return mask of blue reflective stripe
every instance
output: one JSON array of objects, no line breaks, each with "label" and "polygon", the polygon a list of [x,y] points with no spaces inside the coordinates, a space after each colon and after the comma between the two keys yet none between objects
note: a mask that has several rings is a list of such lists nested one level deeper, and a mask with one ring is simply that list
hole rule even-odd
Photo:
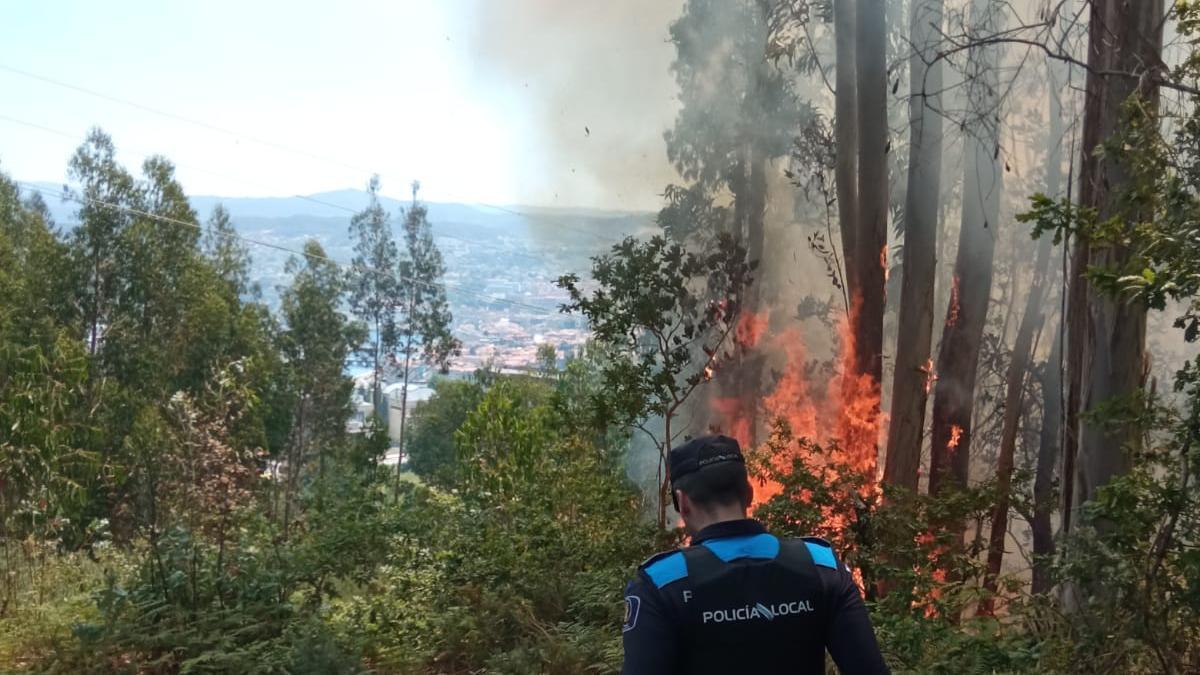
[{"label": "blue reflective stripe", "polygon": [[818,543],[805,541],[805,544],[815,564],[821,566],[837,570],[835,557],[831,548]]},{"label": "blue reflective stripe", "polygon": [[645,568],[646,573],[658,589],[678,580],[686,577],[688,573],[685,560],[682,553],[676,552],[654,562]]},{"label": "blue reflective stripe", "polygon": [[764,533],[755,535],[710,540],[702,542],[705,546],[724,562],[745,558],[773,559],[777,557],[780,549],[780,542],[775,536]]}]

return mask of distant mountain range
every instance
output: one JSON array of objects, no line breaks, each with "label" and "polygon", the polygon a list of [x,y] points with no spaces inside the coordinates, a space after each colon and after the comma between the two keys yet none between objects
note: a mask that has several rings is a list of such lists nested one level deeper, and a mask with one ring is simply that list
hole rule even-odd
[{"label": "distant mountain range", "polygon": [[[606,244],[618,241],[626,234],[641,232],[652,225],[653,214],[627,211],[427,202],[429,218],[437,233],[459,237],[530,237],[562,243],[580,239]],[[361,190],[346,189],[301,196],[281,197],[241,197],[195,196],[189,200],[203,222],[217,204],[223,204],[240,230],[244,224],[275,220],[289,234],[332,235],[334,229],[341,228],[343,234],[350,217],[368,204],[368,194]],[[45,182],[33,183],[50,194],[43,194],[56,222],[68,227],[74,222],[78,204],[50,196],[62,192],[63,185]],[[381,203],[397,220],[408,202],[382,196]]]},{"label": "distant mountain range", "polygon": [[[553,315],[564,297],[553,281],[566,272],[587,273],[590,256],[598,255],[629,234],[644,234],[654,229],[653,213],[445,203],[426,203],[434,236],[447,262],[447,287],[457,323],[468,322],[484,325],[500,316],[509,316],[532,332],[544,328],[544,313],[530,311],[531,307],[544,308]],[[285,271],[286,261],[310,239],[316,239],[332,259],[348,264],[354,254],[347,227],[352,216],[369,202],[366,191],[340,190],[304,196],[262,198],[198,196],[189,199],[203,224],[218,203],[225,205],[237,230],[244,237],[270,246],[249,245],[254,262],[253,275],[268,305],[276,306],[279,288],[290,281]],[[69,230],[75,222],[78,204],[55,197],[62,192],[62,185],[37,183],[56,223]],[[383,206],[390,211],[397,236],[406,202],[383,197]]]}]

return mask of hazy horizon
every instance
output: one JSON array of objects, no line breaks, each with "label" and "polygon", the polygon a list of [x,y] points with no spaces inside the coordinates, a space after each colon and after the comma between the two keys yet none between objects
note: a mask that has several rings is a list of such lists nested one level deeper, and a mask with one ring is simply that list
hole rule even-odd
[{"label": "hazy horizon", "polygon": [[121,161],[133,168],[149,155],[162,154],[177,164],[180,180],[190,194],[272,198],[363,188],[373,172],[382,175],[384,195],[406,199],[412,179],[421,180],[423,198],[434,202],[643,211],[658,209],[662,187],[674,178],[661,137],[677,112],[677,89],[669,67],[674,54],[666,31],[681,2],[621,0],[596,6],[523,0],[498,4],[474,0],[445,2],[256,3],[213,2],[200,6],[170,6],[139,0],[114,9],[74,0],[15,5],[0,30],[0,82],[7,94],[0,116],[0,170],[26,182],[64,183],[67,161],[90,127],[100,126],[113,136]]}]

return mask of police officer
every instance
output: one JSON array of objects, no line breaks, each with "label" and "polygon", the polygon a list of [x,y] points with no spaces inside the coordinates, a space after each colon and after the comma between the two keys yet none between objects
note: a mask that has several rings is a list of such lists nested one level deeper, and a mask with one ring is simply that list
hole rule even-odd
[{"label": "police officer", "polygon": [[858,588],[845,564],[839,563],[829,543],[819,538],[781,539],[769,534],[759,522],[745,517],[753,496],[738,441],[724,436],[708,436],[670,450],[668,461],[673,500],[692,539],[690,547],[657,555],[642,564],[636,577],[627,587],[623,636],[625,655],[622,675],[723,675],[824,674],[826,649],[844,675],[888,674]]}]

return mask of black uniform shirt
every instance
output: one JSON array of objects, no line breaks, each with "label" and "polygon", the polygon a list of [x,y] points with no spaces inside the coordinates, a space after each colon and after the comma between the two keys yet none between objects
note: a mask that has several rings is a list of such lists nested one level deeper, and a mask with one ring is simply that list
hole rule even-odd
[{"label": "black uniform shirt", "polygon": [[824,651],[828,650],[843,675],[873,675],[889,673],[881,655],[860,592],[848,568],[837,561],[829,544],[822,539],[781,540],[768,533],[760,523],[748,519],[718,523],[701,530],[687,549],[659,554],[644,563],[626,591],[626,618],[623,630],[625,657],[622,675],[701,675],[705,673],[805,674],[824,675]]}]

